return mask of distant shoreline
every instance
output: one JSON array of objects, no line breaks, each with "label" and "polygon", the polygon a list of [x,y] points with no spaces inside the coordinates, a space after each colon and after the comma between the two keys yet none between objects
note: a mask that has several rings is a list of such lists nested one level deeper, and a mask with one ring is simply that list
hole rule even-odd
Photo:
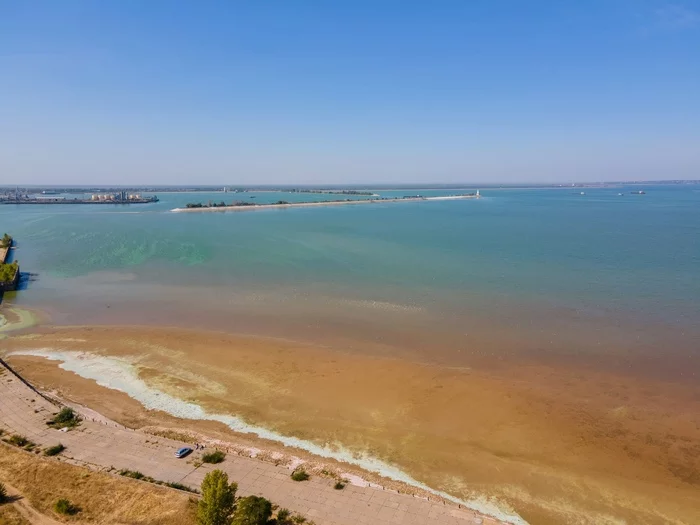
[{"label": "distant shoreline", "polygon": [[361,199],[334,201],[302,202],[294,203],[286,203],[282,204],[278,203],[241,205],[215,206],[184,208],[173,208],[170,212],[202,212],[225,211],[246,211],[264,209],[276,209],[298,207],[331,206],[338,205],[348,205],[374,203],[411,202],[442,200],[478,199],[481,195],[459,195],[427,197],[390,198],[380,199]]}]

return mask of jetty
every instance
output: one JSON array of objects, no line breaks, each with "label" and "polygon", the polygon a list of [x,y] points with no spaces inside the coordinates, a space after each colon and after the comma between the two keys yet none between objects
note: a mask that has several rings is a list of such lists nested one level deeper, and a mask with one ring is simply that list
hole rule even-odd
[{"label": "jetty", "polygon": [[426,197],[418,195],[385,198],[353,199],[334,200],[303,202],[294,202],[280,201],[273,203],[265,204],[253,203],[246,201],[238,201],[230,204],[220,203],[191,203],[183,208],[174,208],[170,212],[193,212],[216,211],[245,211],[267,209],[277,209],[307,207],[371,204],[405,202],[437,201],[469,199],[478,199],[481,197],[478,191],[475,193],[456,195]]},{"label": "jetty", "polygon": [[19,282],[20,275],[20,271],[18,262],[8,263],[6,262],[9,256],[9,252],[12,247],[13,242],[13,238],[6,233],[0,240],[0,293],[7,291],[11,291],[15,290]]}]

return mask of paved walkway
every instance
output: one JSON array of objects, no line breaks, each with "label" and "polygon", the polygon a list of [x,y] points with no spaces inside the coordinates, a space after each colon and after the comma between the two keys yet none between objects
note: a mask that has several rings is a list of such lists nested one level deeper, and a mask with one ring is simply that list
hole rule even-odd
[{"label": "paved walkway", "polygon": [[231,479],[238,483],[240,496],[253,494],[264,496],[280,506],[302,514],[319,525],[499,525],[498,521],[458,507],[377,488],[348,485],[342,490],[334,490],[332,480],[313,475],[309,481],[299,482],[291,481],[289,468],[249,458],[230,455],[219,466],[203,465],[197,468],[194,464],[200,453],[196,452],[185,459],[176,459],[173,451],[187,444],[125,428],[113,422],[106,424],[86,420],[75,430],[64,433],[46,426],[46,422],[59,409],[32,390],[0,365],[0,427],[7,432],[24,435],[42,447],[50,446],[60,442],[67,447],[61,458],[75,464],[103,470],[111,468],[137,470],[156,479],[199,487],[206,473],[216,468],[226,471]]}]

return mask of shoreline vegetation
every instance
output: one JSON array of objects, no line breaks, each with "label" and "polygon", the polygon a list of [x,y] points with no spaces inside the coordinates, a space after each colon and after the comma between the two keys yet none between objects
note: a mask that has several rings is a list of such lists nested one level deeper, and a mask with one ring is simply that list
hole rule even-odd
[{"label": "shoreline vegetation", "polygon": [[366,199],[343,199],[319,201],[295,202],[290,202],[281,200],[274,203],[262,204],[245,201],[234,201],[228,204],[222,201],[218,203],[213,202],[203,203],[189,203],[183,208],[175,208],[170,211],[175,212],[206,211],[242,210],[280,208],[322,206],[375,203],[400,202],[409,202],[443,200],[476,199],[481,197],[478,192],[466,194],[430,197],[426,197],[419,195],[409,195],[401,197],[390,197]]},{"label": "shoreline vegetation", "polygon": [[339,195],[370,196],[377,197],[380,195],[372,191],[364,190],[338,189],[314,189],[296,188],[262,189],[240,188],[235,188],[227,191],[227,192],[240,193],[299,193],[318,194]]},{"label": "shoreline vegetation", "polygon": [[0,237],[0,292],[13,290],[17,283],[19,275],[19,265],[18,261],[14,261],[11,263],[6,263],[8,255],[13,243],[13,239],[9,234],[5,233],[1,239]]}]

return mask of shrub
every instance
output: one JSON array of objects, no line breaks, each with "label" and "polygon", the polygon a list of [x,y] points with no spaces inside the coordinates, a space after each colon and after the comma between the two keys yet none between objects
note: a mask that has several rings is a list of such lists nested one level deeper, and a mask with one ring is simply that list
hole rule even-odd
[{"label": "shrub", "polygon": [[334,489],[338,490],[342,490],[345,486],[345,485],[343,482],[339,481],[335,483],[334,488]]},{"label": "shrub", "polygon": [[165,482],[164,484],[165,486],[179,490],[185,491],[193,493],[197,493],[198,491],[187,486],[183,484],[175,482]]},{"label": "shrub", "polygon": [[235,496],[237,489],[237,483],[228,483],[228,475],[222,471],[217,469],[207,474],[204,479],[201,486],[202,496],[198,504],[197,515],[197,523],[200,525],[228,525],[234,508]]},{"label": "shrub", "polygon": [[54,508],[55,512],[65,515],[74,515],[80,511],[79,507],[75,506],[68,499],[62,498],[55,503]]},{"label": "shrub", "polygon": [[32,442],[24,436],[16,434],[14,434],[6,441],[9,443],[18,447],[23,447],[29,449],[33,448],[36,444]]},{"label": "shrub", "polygon": [[7,493],[7,491],[3,483],[0,482],[0,503],[4,503],[8,498]]},{"label": "shrub", "polygon": [[276,523],[276,525],[297,525],[305,523],[308,523],[308,525],[313,525],[313,522],[308,522],[304,516],[297,514],[292,515],[288,509],[281,509],[277,514],[277,518],[267,523]]},{"label": "shrub", "polygon": [[122,476],[129,477],[135,479],[142,479],[145,477],[141,472],[137,471],[132,471],[127,469],[123,469],[118,472]]},{"label": "shrub", "polygon": [[239,500],[237,504],[232,523],[232,525],[266,525],[272,514],[272,505],[270,501],[262,497],[256,496],[249,496]]},{"label": "shrub", "polygon": [[204,463],[217,464],[223,462],[226,455],[225,453],[219,450],[212,451],[214,452],[207,453],[202,456],[202,460]]},{"label": "shrub", "polygon": [[296,469],[296,470],[292,472],[291,477],[294,481],[303,481],[308,480],[310,476],[309,475],[305,470],[301,469]]},{"label": "shrub", "polygon": [[59,454],[63,451],[65,450],[65,446],[59,443],[59,444],[49,447],[44,450],[44,454],[47,456],[54,456]]},{"label": "shrub", "polygon": [[157,481],[153,478],[145,475],[138,471],[134,471],[126,469],[119,470],[118,474],[122,476],[153,483]]},{"label": "shrub", "polygon": [[47,423],[49,425],[55,427],[62,428],[67,427],[71,428],[77,426],[81,420],[79,416],[75,413],[73,409],[69,407],[64,407],[54,418]]}]

